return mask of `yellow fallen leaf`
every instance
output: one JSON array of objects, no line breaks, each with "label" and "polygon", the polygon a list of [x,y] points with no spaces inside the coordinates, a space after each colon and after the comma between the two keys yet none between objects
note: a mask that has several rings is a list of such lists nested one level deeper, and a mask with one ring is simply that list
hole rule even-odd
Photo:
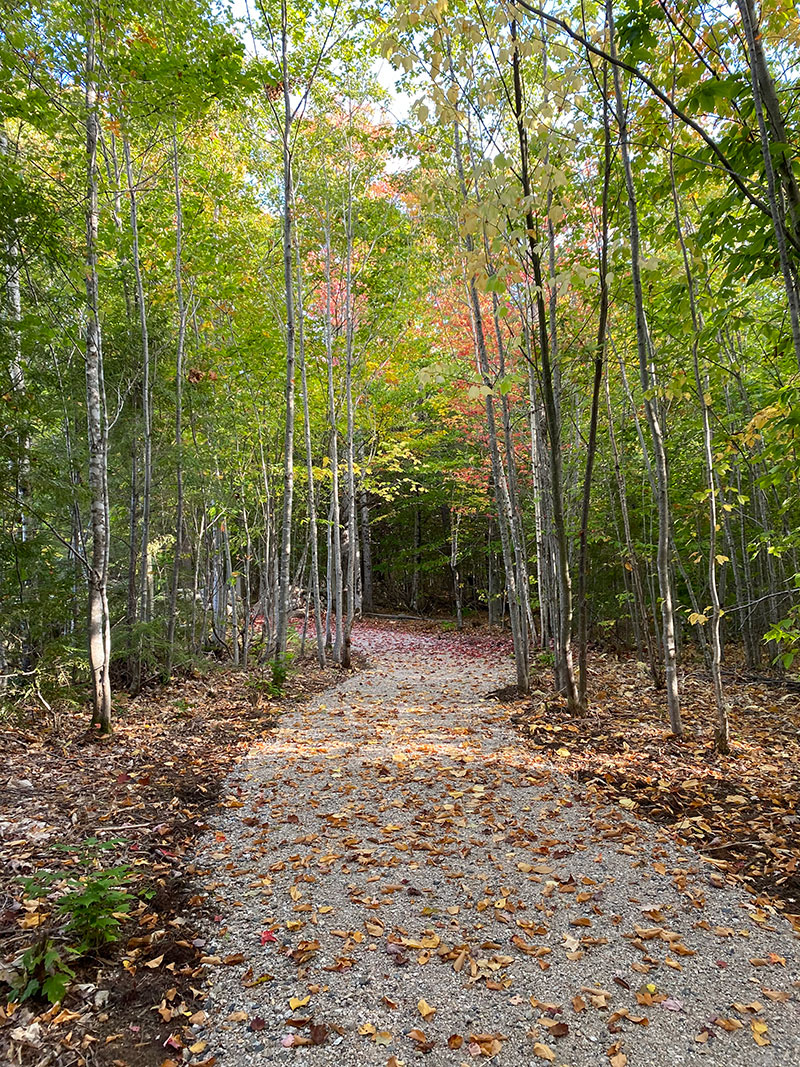
[{"label": "yellow fallen leaf", "polygon": [[27,915],[20,920],[19,921],[19,925],[23,928],[28,929],[35,928],[43,924],[47,918],[49,913],[41,912]]},{"label": "yellow fallen leaf", "polygon": [[556,1060],[556,1053],[546,1045],[540,1042],[535,1042],[533,1048],[534,1055],[541,1059],[552,1062]]},{"label": "yellow fallen leaf", "polygon": [[417,1008],[424,1021],[428,1019],[434,1015],[436,1009],[432,1006],[423,998],[418,1001]]},{"label": "yellow fallen leaf", "polygon": [[292,1010],[295,1010],[306,1005],[310,1002],[310,996],[306,995],[305,997],[292,997],[289,999],[289,1003]]},{"label": "yellow fallen leaf", "polygon": [[751,1023],[752,1036],[757,1045],[762,1047],[770,1045],[771,1043],[767,1033],[768,1028],[766,1024],[759,1020],[753,1019]]}]

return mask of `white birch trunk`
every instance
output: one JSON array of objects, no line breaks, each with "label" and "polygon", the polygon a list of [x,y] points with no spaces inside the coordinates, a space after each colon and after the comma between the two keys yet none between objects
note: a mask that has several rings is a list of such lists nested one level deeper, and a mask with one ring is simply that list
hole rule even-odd
[{"label": "white birch trunk", "polygon": [[293,255],[293,183],[291,145],[292,107],[290,95],[288,60],[289,41],[287,0],[281,0],[281,52],[284,112],[282,136],[283,168],[283,253],[286,323],[286,374],[283,497],[281,538],[278,573],[278,591],[276,607],[276,661],[283,663],[287,650],[290,598],[294,471],[295,378],[295,342],[296,326],[294,300]]},{"label": "white birch trunk", "polygon": [[85,262],[86,266],[86,374],[91,532],[91,556],[88,574],[88,648],[91,677],[92,725],[103,734],[111,731],[110,626],[107,589],[110,533],[107,473],[108,431],[99,314],[99,287],[97,269],[97,245],[99,222],[97,160],[98,124],[95,73],[95,12],[92,7],[88,24],[85,75],[87,185]]}]

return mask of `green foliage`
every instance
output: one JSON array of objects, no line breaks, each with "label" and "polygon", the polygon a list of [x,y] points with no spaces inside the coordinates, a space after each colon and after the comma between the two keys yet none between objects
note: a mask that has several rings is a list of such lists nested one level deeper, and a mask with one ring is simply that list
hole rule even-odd
[{"label": "green foliage", "polygon": [[271,696],[282,696],[289,673],[294,654],[293,652],[288,651],[283,657],[277,657],[269,661],[268,665],[271,676],[270,680],[266,681],[267,690]]},{"label": "green foliage", "polygon": [[9,983],[15,999],[23,1001],[33,997],[42,997],[53,1003],[61,1002],[75,974],[72,964],[82,956],[119,941],[122,924],[136,899],[129,888],[133,878],[132,868],[126,864],[105,868],[101,862],[103,853],[116,848],[122,843],[121,839],[103,841],[93,837],[87,839],[79,846],[56,846],[58,850],[68,854],[70,865],[58,870],[43,872],[21,880],[26,897],[36,899],[48,899],[52,904],[54,913],[64,921],[58,934],[45,936],[29,946],[14,964]]},{"label": "green foliage", "polygon": [[616,26],[621,48],[629,54],[625,57],[636,62],[650,57],[656,48],[658,41],[653,23],[664,18],[664,12],[655,0],[626,0],[616,20]]},{"label": "green foliage", "polygon": [[779,650],[773,661],[775,664],[779,664],[786,670],[790,669],[800,655],[800,608],[793,611],[790,616],[774,623],[769,629],[764,636],[765,641],[775,643]]},{"label": "green foliage", "polygon": [[69,918],[65,931],[77,937],[77,949],[82,952],[116,942],[121,935],[121,922],[127,914],[135,899],[125,887],[132,874],[130,866],[123,865],[89,873],[72,882],[73,888],[59,899],[56,910]]},{"label": "green foliage", "polygon": [[[413,5],[382,14],[348,2],[331,6],[290,2],[287,7],[292,115],[295,238],[308,392],[313,484],[300,463],[303,436],[296,426],[292,567],[297,567],[315,491],[323,570],[332,490],[331,443],[338,432],[340,493],[344,496],[345,368],[351,355],[357,483],[371,509],[377,599],[436,611],[452,609],[451,539],[455,515],[464,611],[502,601],[503,567],[485,422],[486,400],[508,416],[516,499],[533,575],[543,486],[532,478],[531,403],[541,386],[525,212],[543,256],[553,226],[554,307],[567,525],[575,548],[598,310],[598,248],[604,132],[603,68],[556,27],[506,5]],[[125,0],[98,13],[99,198],[98,269],[103,359],[109,408],[109,586],[114,686],[140,687],[233,650],[275,574],[270,560],[284,500],[286,316],[283,304],[281,5],[273,0],[252,7],[246,29],[208,0],[179,0],[161,9]],[[638,79],[623,71],[621,85],[635,161],[642,266],[655,381],[641,389],[635,375],[636,341],[624,185],[615,151],[610,178],[608,416],[601,410],[588,545],[593,633],[629,628],[637,606],[629,569],[635,553],[647,625],[656,630],[655,572],[657,531],[641,401],[657,401],[668,453],[678,611],[708,602],[709,501],[721,505],[715,556],[725,555],[725,609],[750,584],[755,613],[725,611],[725,637],[768,631],[792,655],[792,597],[776,598],[800,548],[797,444],[800,397],[772,218],[731,181],[718,155]],[[89,504],[82,325],[85,320],[85,37],[64,0],[22,1],[5,18],[0,43],[2,134],[0,153],[0,367],[19,369],[17,387],[5,371],[0,452],[0,594],[4,708],[77,707],[86,695],[85,596]],[[711,137],[757,201],[767,190],[747,59],[737,21],[695,5],[673,16],[656,0],[620,0],[614,7],[619,49]],[[784,2],[761,6],[762,37],[796,159],[797,31]],[[506,67],[518,53],[534,179],[530,195],[522,198]],[[143,545],[144,369],[140,309],[149,333],[153,467],[147,545]],[[415,101],[400,124],[374,73],[377,35]],[[464,286],[472,276],[480,296],[491,374],[478,374]],[[144,305],[135,298],[131,192],[119,171],[125,141],[133,160]],[[602,4],[562,15],[601,47],[606,39]],[[712,498],[704,468],[700,411],[712,407],[717,488]],[[258,691],[281,695],[289,662],[272,662]],[[468,168],[466,205],[453,164],[455,123]],[[180,316],[176,272],[178,218],[173,149],[182,208]],[[178,464],[183,492],[182,551],[175,562]],[[327,364],[330,355],[335,427],[329,424]],[[7,298],[17,281],[21,293],[18,319]],[[785,145],[771,145],[780,183]],[[687,259],[677,235],[672,177]],[[176,617],[171,619],[173,573],[178,574]],[[696,349],[702,384],[697,388],[691,356]],[[519,38],[512,48],[509,19],[513,13]],[[179,382],[183,423],[176,440]],[[611,141],[619,137],[611,101]],[[546,596],[532,579],[534,604]]]},{"label": "green foliage", "polygon": [[23,1002],[33,997],[42,996],[52,1004],[61,1002],[75,974],[67,961],[73,959],[77,954],[76,950],[68,946],[60,945],[49,938],[44,938],[28,948],[17,962],[16,971],[9,982],[14,1001]]},{"label": "green foliage", "polygon": [[117,848],[121,839],[102,841],[96,838],[87,838],[79,848],[59,846],[60,850],[70,854],[73,866],[23,879],[26,896],[34,898],[51,897],[55,885],[59,892],[54,903],[54,911],[67,920],[64,929],[67,934],[72,935],[73,947],[80,954],[116,942],[121,935],[121,925],[136,898],[128,889],[133,877],[132,868],[126,864],[105,868],[100,861],[102,852]]}]

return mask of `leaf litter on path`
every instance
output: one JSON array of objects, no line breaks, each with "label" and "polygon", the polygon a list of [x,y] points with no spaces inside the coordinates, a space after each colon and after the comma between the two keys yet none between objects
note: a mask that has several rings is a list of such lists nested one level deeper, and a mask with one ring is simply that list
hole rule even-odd
[{"label": "leaf litter on path", "polygon": [[[355,643],[370,656],[370,668],[283,718],[276,732],[254,746],[229,785],[244,806],[222,811],[198,861],[212,907],[224,917],[208,931],[218,957],[241,951],[241,966],[210,968],[203,1037],[220,1065],[281,1062],[297,1054],[308,1064],[377,1065],[424,1062],[432,1066],[489,1061],[508,1065],[541,1060],[577,1067],[662,1067],[663,1063],[784,1066],[800,1060],[799,1004],[800,948],[789,926],[736,887],[714,881],[696,852],[675,846],[668,833],[570,782],[544,752],[533,750],[512,726],[509,710],[484,695],[508,680],[509,650],[423,629],[360,624]],[[239,1010],[265,1019],[257,1035],[229,1016]],[[321,1043],[287,1041],[320,1026]],[[309,996],[298,1022],[288,1000]],[[728,1029],[714,1020],[742,1021]],[[736,1010],[757,1003],[759,1012]]]}]

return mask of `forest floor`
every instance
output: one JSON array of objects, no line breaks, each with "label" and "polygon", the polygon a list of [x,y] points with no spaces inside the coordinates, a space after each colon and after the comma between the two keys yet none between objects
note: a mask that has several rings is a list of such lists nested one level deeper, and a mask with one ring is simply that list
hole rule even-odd
[{"label": "forest floor", "polygon": [[52,901],[21,901],[16,876],[65,862],[52,848],[97,836],[125,838],[114,853],[151,891],[132,912],[121,944],[85,963],[63,1005],[47,1011],[33,1001],[0,1013],[0,1045],[22,1063],[173,1067],[181,1062],[237,1067],[264,1062],[380,1065],[549,1062],[577,1067],[679,1064],[788,1066],[800,1062],[800,944],[790,922],[796,922],[798,714],[796,694],[739,679],[732,682],[734,754],[722,760],[709,751],[709,682],[698,672],[685,680],[688,740],[668,739],[655,693],[635,663],[596,654],[592,661],[595,714],[575,723],[547,693],[547,670],[524,701],[509,690],[509,648],[503,635],[444,633],[440,625],[361,623],[355,644],[370,660],[359,672],[299,670],[284,701],[268,700],[239,673],[220,671],[129,702],[110,742],[87,739],[73,724],[58,723],[50,733],[7,727],[1,731],[10,783],[0,806],[0,850],[7,875],[0,907],[0,954],[8,960],[53,924]]},{"label": "forest floor", "polygon": [[[342,681],[347,672],[306,661],[291,676],[280,699],[268,693],[269,669],[254,668],[245,675],[210,661],[205,670],[129,700],[123,691],[115,695],[114,734],[102,739],[87,733],[85,715],[72,712],[47,716],[34,707],[27,716],[0,722],[0,1057],[24,1064],[161,1064],[169,1052],[172,1012],[156,1010],[162,1002],[193,1000],[203,969],[200,929],[208,911],[204,897],[198,894],[192,859],[199,836],[208,831],[207,817],[225,800],[225,778],[255,741],[273,732],[284,706],[295,706]],[[64,923],[54,912],[55,900],[72,879],[120,864],[128,865],[132,875],[125,885],[138,899],[123,927],[124,940],[84,957],[76,968],[77,978],[63,1004],[52,1009],[33,999],[9,1009],[16,997],[4,983],[16,973],[12,964],[28,947],[52,936],[61,941]],[[48,897],[38,900],[24,896],[21,879],[44,871],[60,872]],[[81,860],[85,841],[113,842],[113,847]],[[137,959],[157,943],[159,966],[137,967]]]}]

